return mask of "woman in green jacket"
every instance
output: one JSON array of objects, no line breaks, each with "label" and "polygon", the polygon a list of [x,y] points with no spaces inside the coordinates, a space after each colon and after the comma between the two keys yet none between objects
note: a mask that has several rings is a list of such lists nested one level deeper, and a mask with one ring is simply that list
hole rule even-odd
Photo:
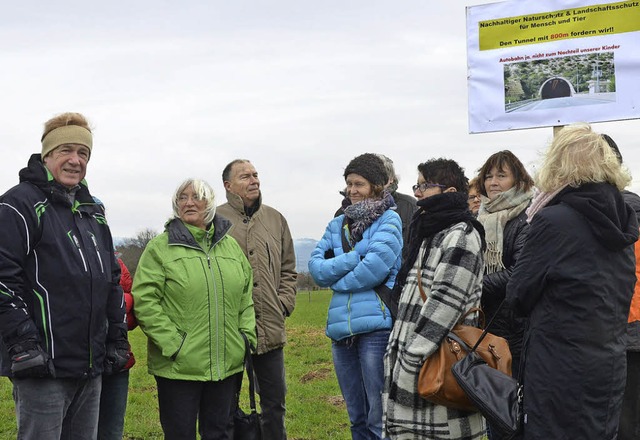
[{"label": "woman in green jacket", "polygon": [[212,189],[204,180],[188,179],[179,186],[173,197],[174,218],[167,222],[164,232],[150,241],[142,255],[135,274],[133,289],[135,314],[142,329],[148,338],[148,372],[156,377],[161,423],[166,440],[196,438],[196,418],[199,423],[199,432],[202,439],[227,439],[226,431],[235,406],[235,395],[243,371],[244,343],[241,333],[245,334],[252,345],[256,345],[255,320],[252,296],[252,273],[250,265],[238,244],[227,232],[231,225],[226,219],[215,215],[215,197]]}]

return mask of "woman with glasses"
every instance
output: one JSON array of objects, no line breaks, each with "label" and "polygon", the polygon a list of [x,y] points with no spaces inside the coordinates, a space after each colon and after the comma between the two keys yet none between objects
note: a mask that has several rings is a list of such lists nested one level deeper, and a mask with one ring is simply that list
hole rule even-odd
[{"label": "woman with glasses", "polygon": [[155,375],[160,420],[165,440],[195,440],[198,432],[201,439],[225,440],[230,438],[228,427],[237,403],[237,391],[242,378],[245,350],[243,332],[253,347],[256,343],[256,325],[252,295],[253,277],[251,267],[240,246],[229,233],[232,226],[228,220],[216,213],[216,198],[212,188],[205,180],[189,178],[180,184],[172,197],[173,216],[165,225],[165,231],[151,240],[146,247],[137,266],[133,284],[134,310],[140,326],[148,339],[147,361],[149,374]]},{"label": "woman with glasses", "polygon": [[636,280],[635,273],[634,242],[638,239],[638,225],[635,212],[625,202],[621,192],[631,181],[631,177],[605,139],[587,124],[575,124],[564,127],[554,138],[539,169],[536,182],[541,192],[533,201],[527,213],[530,221],[528,237],[508,285],[508,301],[529,318],[525,338],[523,370],[525,424],[523,434],[525,440],[568,439],[597,440],[616,439],[626,376],[626,328],[630,304]]},{"label": "woman with glasses", "polygon": [[481,194],[478,186],[479,180],[477,176],[469,181],[468,197],[468,201],[469,209],[474,216],[477,216],[481,205]]},{"label": "woman with glasses", "polygon": [[[397,318],[390,337],[385,360],[384,423],[386,436],[391,439],[480,440],[484,434],[483,418],[480,413],[456,410],[422,399],[418,393],[418,381],[420,370],[426,359],[437,351],[448,333],[468,310],[479,306],[482,282],[483,256],[483,229],[468,209],[467,195],[468,181],[462,169],[455,161],[447,159],[434,159],[418,165],[418,184],[413,187],[419,209],[411,223],[408,254],[398,274],[395,290],[401,292]],[[464,320],[467,325],[478,325],[472,314]]]},{"label": "woman with glasses", "polygon": [[381,397],[384,376],[383,359],[392,323],[391,311],[383,299],[383,290],[390,291],[401,263],[402,237],[402,224],[399,216],[394,209],[395,203],[392,197],[384,188],[388,180],[383,161],[377,155],[366,153],[354,158],[345,169],[346,196],[343,202],[343,213],[330,221],[323,236],[312,253],[309,264],[310,273],[319,286],[332,288],[333,293],[328,312],[326,335],[331,338],[334,368],[346,404],[351,426],[351,435],[354,440],[382,438],[382,408]]}]

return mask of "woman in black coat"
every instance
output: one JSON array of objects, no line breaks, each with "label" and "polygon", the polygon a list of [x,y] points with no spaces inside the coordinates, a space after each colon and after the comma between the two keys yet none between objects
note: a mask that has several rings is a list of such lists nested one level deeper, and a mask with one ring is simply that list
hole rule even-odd
[{"label": "woman in black coat", "polygon": [[638,223],[634,212],[624,201],[620,192],[630,181],[630,176],[622,167],[604,139],[587,124],[576,124],[565,127],[557,134],[546,154],[536,182],[541,192],[534,200],[528,211],[530,225],[528,236],[507,288],[507,301],[530,318],[524,341],[524,366],[522,374],[524,385],[524,439],[563,439],[600,440],[615,439],[625,382],[625,336],[627,316],[635,282],[635,262],[632,245],[638,239]]},{"label": "woman in black coat", "polygon": [[[511,151],[505,150],[491,155],[479,170],[478,179],[482,200],[478,215],[478,219],[485,229],[487,245],[481,304],[487,321],[492,318],[505,298],[507,285],[527,235],[526,209],[533,198],[533,181],[521,162]],[[512,369],[514,378],[519,378],[519,367],[522,341],[526,320],[516,316],[509,307],[503,306],[491,324],[489,331],[508,340],[512,356]],[[496,436],[490,435],[490,439],[495,440]]]}]

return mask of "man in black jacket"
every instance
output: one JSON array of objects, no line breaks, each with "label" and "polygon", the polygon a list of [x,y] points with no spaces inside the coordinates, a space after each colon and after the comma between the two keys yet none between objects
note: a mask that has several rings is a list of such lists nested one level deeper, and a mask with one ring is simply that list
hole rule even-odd
[{"label": "man in black jacket", "polygon": [[0,197],[0,334],[0,373],[11,378],[18,422],[18,438],[48,440],[64,438],[95,439],[97,427],[102,375],[120,370],[129,358],[123,294],[119,285],[120,269],[114,255],[112,239],[102,208],[90,194],[84,179],[92,148],[92,135],[86,119],[79,113],[64,113],[45,122],[41,154],[32,154],[27,167],[19,172],[20,183]]}]

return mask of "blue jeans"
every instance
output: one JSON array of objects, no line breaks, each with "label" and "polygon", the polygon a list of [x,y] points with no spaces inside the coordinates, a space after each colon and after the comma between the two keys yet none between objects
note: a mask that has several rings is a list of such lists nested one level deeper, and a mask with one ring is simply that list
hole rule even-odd
[{"label": "blue jeans", "polygon": [[122,440],[124,428],[124,421],[127,403],[129,376],[129,369],[115,374],[102,376],[102,390],[100,398],[100,404],[98,430],[98,440]]},{"label": "blue jeans", "polygon": [[18,429],[17,440],[95,440],[97,433],[98,416],[101,387],[101,376],[90,379],[68,379],[36,378],[12,379]]},{"label": "blue jeans", "polygon": [[381,439],[382,431],[382,402],[381,397],[384,380],[384,374],[383,357],[385,353],[390,331],[384,330],[354,336],[340,341],[333,341],[332,350],[334,367],[340,388],[346,404],[351,426],[352,440],[358,440]]},{"label": "blue jeans", "polygon": [[253,365],[258,383],[258,389],[260,405],[260,409],[262,414],[262,431],[264,439],[275,440],[287,440],[285,425],[285,403],[286,389],[284,359],[284,353],[282,348],[278,348],[262,354],[252,356]]}]

